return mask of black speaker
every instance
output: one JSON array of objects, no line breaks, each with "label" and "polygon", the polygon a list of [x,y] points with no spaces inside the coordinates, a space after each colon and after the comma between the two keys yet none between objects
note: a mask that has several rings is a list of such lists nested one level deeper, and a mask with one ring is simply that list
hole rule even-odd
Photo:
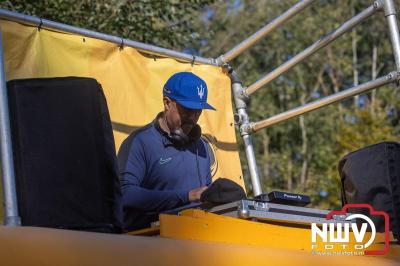
[{"label": "black speaker", "polygon": [[[400,234],[400,144],[395,142],[384,142],[368,146],[348,154],[339,163],[339,173],[341,177],[342,187],[342,200],[343,204],[354,203],[366,203],[371,205],[375,210],[387,212],[390,218],[390,229],[398,241]],[[382,216],[370,215],[369,211],[365,209],[359,209],[354,211],[371,217],[378,232],[384,232],[384,220]]]},{"label": "black speaker", "polygon": [[11,128],[18,204],[22,225],[71,229],[104,232],[120,232],[122,215],[120,203],[121,199],[114,140],[106,100],[100,85],[95,79],[76,77],[64,77],[60,78],[49,78],[14,80],[7,82]]}]

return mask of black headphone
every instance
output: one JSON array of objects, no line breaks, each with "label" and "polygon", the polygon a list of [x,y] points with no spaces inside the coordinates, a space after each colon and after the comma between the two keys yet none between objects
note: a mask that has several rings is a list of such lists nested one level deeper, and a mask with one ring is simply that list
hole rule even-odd
[{"label": "black headphone", "polygon": [[189,134],[185,134],[181,128],[177,129],[174,130],[169,133],[162,129],[159,123],[158,119],[160,114],[156,117],[155,123],[156,129],[169,139],[173,144],[179,147],[182,147],[187,145],[200,139],[201,135],[201,127],[197,124],[193,127]]},{"label": "black headphone", "polygon": [[167,134],[168,139],[175,145],[179,146],[183,146],[187,145],[190,141],[190,139],[188,135],[183,132],[181,128],[173,130],[170,134]]}]

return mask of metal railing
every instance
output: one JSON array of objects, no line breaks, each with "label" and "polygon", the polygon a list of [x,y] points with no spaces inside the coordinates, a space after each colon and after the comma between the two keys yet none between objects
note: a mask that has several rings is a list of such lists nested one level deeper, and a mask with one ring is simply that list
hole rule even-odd
[{"label": "metal railing", "polygon": [[247,128],[242,130],[251,132],[255,132],[259,130],[281,122],[315,110],[334,103],[339,102],[348,98],[354,96],[367,92],[370,90],[380,87],[398,80],[400,76],[400,72],[394,71],[385,76],[378,78],[374,80],[337,93],[323,98],[321,99],[304,105],[282,113],[258,122],[253,123],[249,123]]},{"label": "metal railing", "polygon": [[[353,17],[339,27],[310,46],[248,87],[243,87],[236,74],[231,75],[232,81],[232,87],[240,128],[240,132],[244,142],[251,180],[253,185],[253,193],[255,196],[262,193],[261,184],[255,159],[254,150],[251,139],[250,134],[267,127],[326,106],[331,104],[385,85],[389,83],[398,82],[400,78],[400,41],[395,8],[393,0],[378,0],[372,2],[372,5],[357,15]],[[387,75],[377,79],[343,91],[293,109],[257,122],[251,122],[247,114],[247,104],[250,97],[255,92],[292,68],[335,40],[365,20],[383,9],[387,21],[397,69]],[[255,43],[255,37],[264,36],[278,27],[268,25],[262,29],[262,34],[256,33],[229,52],[219,57],[216,61],[220,64],[235,57]],[[289,19],[287,11],[270,23],[277,21],[280,26],[285,21]],[[296,9],[288,9],[292,11],[296,10],[296,14],[303,10],[312,1],[302,1],[295,6],[301,6],[302,10]],[[291,17],[295,14],[291,13]]]},{"label": "metal railing", "polygon": [[217,64],[221,66],[225,63],[229,62],[252,46],[258,41],[273,31],[312,4],[316,0],[305,0],[301,1],[289,9],[280,16],[275,19],[265,26],[256,32],[229,51],[222,55],[217,58]]},{"label": "metal railing", "polygon": [[245,93],[248,95],[252,94],[263,86],[269,83],[295,66],[309,57],[347,32],[357,25],[371,16],[381,9],[382,5],[375,3],[374,4],[356,16],[352,18],[333,31],[327,35],[323,37],[307,48],[274,70],[269,73],[259,80],[245,89]]}]

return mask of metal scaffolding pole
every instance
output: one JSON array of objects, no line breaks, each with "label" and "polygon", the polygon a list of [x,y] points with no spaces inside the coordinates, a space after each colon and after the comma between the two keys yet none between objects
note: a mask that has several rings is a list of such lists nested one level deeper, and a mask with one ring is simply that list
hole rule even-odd
[{"label": "metal scaffolding pole", "polygon": [[145,53],[169,57],[188,62],[216,65],[215,59],[209,58],[205,58],[179,52],[168,49],[142,43],[118,37],[97,32],[76,27],[40,18],[9,11],[4,9],[0,9],[0,18],[26,24],[38,26],[48,29],[61,31],[69,33],[81,35],[87,37],[103,40],[122,46],[132,47]]},{"label": "metal scaffolding pole", "polygon": [[217,64],[221,66],[225,63],[229,62],[248,49],[252,46],[258,41],[264,37],[268,34],[272,32],[287,21],[302,11],[307,7],[312,4],[315,0],[304,0],[299,2],[281,15],[259,30],[242,42],[229,51],[217,58]]},{"label": "metal scaffolding pole", "polygon": [[255,132],[266,127],[285,121],[298,116],[315,110],[331,104],[368,91],[399,80],[400,76],[400,72],[394,71],[385,76],[381,77],[377,79],[360,85],[340,92],[310,103],[304,105],[282,113],[271,117],[267,119],[257,122],[249,123],[246,128],[243,129],[244,132],[249,133]]},{"label": "metal scaffolding pole", "polygon": [[8,226],[19,226],[21,222],[18,213],[18,209],[16,193],[14,167],[11,138],[7,91],[6,82],[6,78],[4,68],[3,46],[1,30],[0,31],[0,136],[1,158],[1,163],[3,179],[4,202],[5,206],[5,217],[4,224]]},{"label": "metal scaffolding pole", "polygon": [[246,89],[245,92],[248,95],[252,94],[263,86],[269,83],[279,76],[292,68],[296,65],[312,55],[319,50],[335,40],[354,27],[378,11],[382,9],[382,4],[375,0],[374,4],[360,13],[343,24],[332,32],[327,35],[323,37],[303,51],[292,58],[257,81]]},{"label": "metal scaffolding pole", "polygon": [[[246,110],[248,98],[244,97],[242,83],[237,74],[231,69],[230,72],[232,91],[235,104],[238,114],[238,123],[240,127],[245,126],[249,124],[249,118]],[[262,194],[262,192],[258,169],[251,135],[245,132],[241,131],[241,135],[243,139],[244,143],[246,156],[253,190],[253,195],[256,196]]]},{"label": "metal scaffolding pole", "polygon": [[390,36],[393,49],[394,56],[396,64],[397,70],[400,71],[400,40],[398,27],[397,22],[395,5],[393,0],[383,0],[383,5],[384,13],[388,23],[389,29],[389,34]]}]

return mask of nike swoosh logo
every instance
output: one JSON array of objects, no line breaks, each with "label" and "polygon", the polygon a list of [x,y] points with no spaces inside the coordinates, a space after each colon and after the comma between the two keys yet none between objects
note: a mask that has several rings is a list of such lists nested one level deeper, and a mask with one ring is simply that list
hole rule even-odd
[{"label": "nike swoosh logo", "polygon": [[171,160],[172,160],[171,156],[170,158],[164,159],[160,158],[159,162],[160,164],[164,164],[170,161]]}]

